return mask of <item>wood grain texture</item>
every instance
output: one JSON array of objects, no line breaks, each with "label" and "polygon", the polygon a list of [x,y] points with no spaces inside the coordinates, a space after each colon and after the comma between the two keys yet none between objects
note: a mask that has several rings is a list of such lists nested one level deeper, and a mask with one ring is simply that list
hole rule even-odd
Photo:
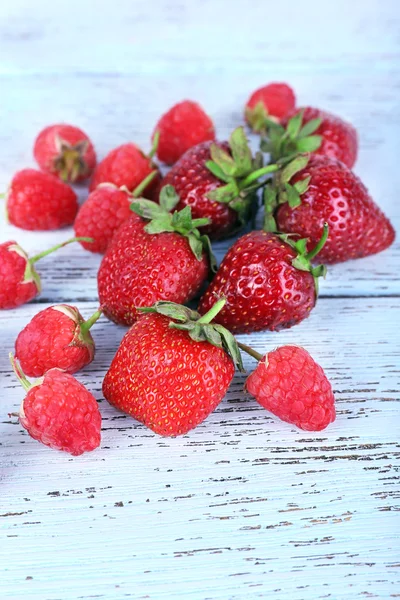
[{"label": "wood grain texture", "polygon": [[[97,346],[96,360],[77,376],[97,397],[103,417],[102,449],[75,459],[34,442],[8,413],[17,410],[24,394],[11,372],[7,356],[19,331],[40,308],[62,301],[76,303],[86,317],[96,309],[96,271],[101,258],[85,252],[77,245],[69,246],[38,264],[44,291],[37,301],[16,310],[0,312],[0,377],[2,411],[0,421],[0,598],[7,600],[149,599],[234,600],[269,598],[276,600],[400,598],[398,515],[399,507],[399,445],[400,353],[398,327],[400,320],[399,242],[387,251],[374,257],[335,266],[321,284],[321,298],[307,321],[289,331],[241,337],[261,352],[285,343],[303,344],[327,372],[333,384],[339,417],[327,430],[316,434],[301,432],[275,419],[243,392],[244,375],[236,375],[229,393],[214,413],[192,433],[176,439],[162,439],[107,404],[101,393],[102,378],[125,331],[102,318],[93,332]],[[43,126],[59,120],[78,124],[92,136],[100,158],[116,145],[131,140],[148,150],[150,133],[159,115],[174,102],[188,96],[201,102],[214,119],[221,140],[242,120],[242,107],[251,90],[269,80],[289,80],[296,89],[300,104],[312,104],[339,114],[355,123],[360,135],[360,155],[355,170],[399,230],[398,169],[400,58],[400,13],[397,0],[362,0],[254,2],[215,0],[119,0],[113,3],[69,0],[68,6],[41,0],[5,0],[0,3],[0,189],[5,189],[15,169],[33,165],[31,150],[34,137]],[[22,232],[0,220],[0,242],[15,238],[29,251],[37,252],[71,236],[71,230],[43,233]],[[219,243],[217,253],[220,259],[230,242]],[[83,202],[86,188],[77,189]],[[255,364],[246,357],[246,369]]]}]

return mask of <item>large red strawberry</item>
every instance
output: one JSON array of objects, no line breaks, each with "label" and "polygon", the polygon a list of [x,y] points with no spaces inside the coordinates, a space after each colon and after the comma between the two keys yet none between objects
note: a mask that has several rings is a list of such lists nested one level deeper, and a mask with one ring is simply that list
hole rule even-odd
[{"label": "large red strawberry", "polygon": [[294,92],[291,87],[284,83],[271,83],[254,91],[245,105],[245,116],[246,120],[255,133],[264,130],[266,118],[280,122],[285,119],[290,112],[294,109],[296,100]]},{"label": "large red strawberry", "polygon": [[106,250],[115,232],[120,226],[125,221],[131,216],[132,212],[130,206],[132,199],[138,198],[157,174],[157,171],[153,171],[145,179],[131,194],[126,187],[118,188],[113,183],[108,183],[100,184],[89,196],[79,210],[74,223],[74,228],[76,236],[86,236],[94,240],[90,243],[86,242],[81,242],[82,246],[86,249],[92,252],[104,253]]},{"label": "large red strawberry", "polygon": [[391,223],[372,199],[363,183],[348,167],[336,160],[321,156],[301,156],[288,164],[277,176],[275,188],[265,187],[266,211],[265,229],[277,230],[309,238],[309,247],[315,245],[320,236],[325,222],[329,224],[329,234],[326,244],[318,255],[318,260],[331,264],[366,256],[382,251],[391,245],[395,237],[395,233]]},{"label": "large red strawberry", "polygon": [[198,293],[209,272],[211,250],[208,238],[200,234],[197,227],[209,222],[204,219],[192,219],[190,208],[186,207],[181,211],[170,212],[178,203],[179,199],[171,186],[165,186],[161,195],[159,204],[143,199],[138,200],[131,206],[138,214],[133,213],[114,235],[103,258],[98,274],[98,287],[100,302],[107,317],[118,323],[130,325],[138,318],[137,308],[154,304],[157,300],[167,300],[185,304]]},{"label": "large red strawberry", "polygon": [[357,133],[354,127],[337,116],[315,108],[307,107],[293,110],[280,126],[269,119],[266,123],[265,128],[267,132],[267,138],[262,141],[261,146],[262,150],[270,153],[273,161],[293,156],[299,153],[308,152],[337,159],[345,163],[350,169],[354,165],[357,157],[358,147]]},{"label": "large red strawberry", "polygon": [[33,169],[24,169],[15,174],[6,195],[6,209],[9,222],[18,227],[28,230],[52,230],[61,228],[72,224],[78,211],[77,197],[74,191],[65,183],[53,175]]},{"label": "large red strawberry", "polygon": [[228,143],[205,142],[188,150],[172,168],[166,176],[160,186],[170,184],[175,188],[180,198],[178,210],[190,205],[194,218],[208,218],[212,223],[202,229],[212,239],[224,238],[242,227],[252,215],[252,210],[256,202],[255,190],[260,186],[258,178],[277,169],[276,165],[262,166],[262,157],[260,153],[253,158],[242,127],[238,127],[232,134]]},{"label": "large red strawberry", "polygon": [[297,346],[283,346],[267,353],[264,357],[245,345],[239,344],[240,348],[251,354],[259,362],[256,368],[246,380],[246,388],[257,400],[261,405],[284,421],[291,423],[304,430],[311,431],[319,431],[324,429],[336,418],[334,398],[331,385],[322,368],[316,363],[305,349]]},{"label": "large red strawberry", "polygon": [[31,437],[54,449],[61,450],[77,456],[85,452],[92,451],[100,445],[101,433],[101,417],[96,400],[90,392],[70,374],[56,368],[50,369],[43,377],[36,380],[31,384],[26,378],[10,353],[10,359],[15,373],[27,393],[22,403],[19,414],[20,423],[28,432]]},{"label": "large red strawberry", "polygon": [[198,425],[213,411],[225,395],[235,371],[235,364],[242,370],[241,356],[234,338],[226,329],[209,323],[223,304],[223,299],[215,304],[209,314],[203,316],[185,307],[166,302],[158,302],[154,307],[143,309],[144,314],[125,335],[106,375],[103,384],[103,392],[106,399],[116,407],[135,418],[160,435],[173,436],[184,434]]},{"label": "large red strawberry", "polygon": [[169,165],[173,164],[190,148],[198,144],[206,141],[215,139],[215,129],[212,121],[197,102],[186,100],[175,105],[171,108],[161,117],[156,126],[153,135],[153,140],[157,131],[159,135],[159,140],[157,150],[157,156],[159,160]]},{"label": "large red strawberry", "polygon": [[70,373],[75,373],[93,360],[95,351],[95,345],[89,330],[102,314],[100,309],[86,322],[76,307],[64,304],[46,308],[35,315],[19,334],[15,343],[15,355],[19,361],[23,372],[30,377],[40,377],[52,368],[57,368]]},{"label": "large red strawberry", "polygon": [[[74,238],[55,246],[30,258],[20,245],[14,241],[10,241],[0,244],[0,309],[8,309],[15,308],[35,298],[41,291],[41,283],[40,278],[34,267],[35,263],[45,256],[68,244],[76,241],[80,241],[80,238]],[[86,241],[91,241],[87,237]]]},{"label": "large red strawberry", "polygon": [[262,231],[254,231],[239,238],[227,252],[213,280],[200,301],[199,312],[203,314],[209,310],[217,298],[224,296],[227,301],[221,312],[216,316],[216,321],[234,333],[248,333],[267,329],[278,330],[291,327],[306,318],[316,303],[317,293],[317,278],[326,273],[323,265],[313,268],[310,262],[326,241],[327,230],[311,253],[306,253],[306,239],[295,241],[284,235],[276,235]]},{"label": "large red strawberry", "polygon": [[46,127],[41,131],[35,141],[34,148],[34,155],[35,159],[42,170],[59,176],[62,180],[72,182],[78,182],[87,179],[91,174],[96,164],[96,156],[93,145],[89,137],[79,128],[71,125],[63,124],[59,124]]},{"label": "large red strawberry", "polygon": [[[156,137],[155,142],[151,151],[147,156],[140,148],[132,143],[126,143],[114,149],[97,165],[90,183],[90,191],[95,190],[98,185],[104,183],[112,183],[119,188],[125,186],[129,191],[133,191],[155,169],[158,173],[158,168],[152,159],[156,149],[158,138]],[[155,190],[161,180],[161,176],[159,175],[153,179],[143,193],[145,197],[152,198]]]}]

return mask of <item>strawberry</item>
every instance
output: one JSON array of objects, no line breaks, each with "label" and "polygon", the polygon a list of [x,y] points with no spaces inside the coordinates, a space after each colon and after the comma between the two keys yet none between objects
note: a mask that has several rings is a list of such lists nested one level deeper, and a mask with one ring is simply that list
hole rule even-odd
[{"label": "strawberry", "polygon": [[261,132],[264,128],[265,120],[268,118],[277,122],[281,122],[295,107],[296,98],[294,92],[291,87],[283,83],[271,83],[254,91],[245,105],[245,116],[246,120],[254,132]]},{"label": "strawberry", "polygon": [[98,274],[98,287],[100,302],[107,317],[120,324],[131,325],[138,317],[137,307],[150,305],[161,299],[186,303],[198,293],[209,272],[211,251],[209,240],[206,236],[200,234],[197,227],[208,223],[206,219],[192,219],[190,207],[185,207],[182,211],[170,213],[180,200],[171,186],[165,186],[162,192],[159,204],[143,199],[138,200],[131,206],[135,213],[117,230],[102,260]]},{"label": "strawberry", "polygon": [[80,208],[74,223],[74,228],[76,236],[88,236],[94,241],[91,243],[81,242],[81,245],[86,249],[92,252],[104,253],[113,235],[120,225],[130,217],[132,213],[130,209],[132,198],[136,198],[140,196],[143,191],[157,174],[157,171],[152,171],[145,179],[131,194],[126,187],[117,188],[113,183],[108,183],[100,184],[89,196],[85,202]]},{"label": "strawberry", "polygon": [[56,368],[52,368],[42,377],[38,379],[32,384],[28,381],[17,365],[11,353],[10,358],[14,371],[27,394],[21,405],[19,416],[20,423],[28,432],[31,437],[54,449],[61,450],[77,456],[85,452],[92,451],[100,445],[101,433],[101,417],[96,400],[90,392],[70,374]]},{"label": "strawberry", "polygon": [[38,377],[43,376],[45,372],[53,368],[58,368],[71,374],[78,371],[93,360],[95,351],[94,342],[89,330],[102,314],[100,309],[86,322],[76,307],[64,304],[60,304],[45,309],[36,314],[19,334],[15,343],[15,355],[19,361],[23,372],[30,377]]},{"label": "strawberry", "polygon": [[34,157],[40,168],[44,171],[58,176],[64,181],[75,183],[87,179],[91,174],[96,164],[96,156],[92,142],[86,134],[79,128],[71,125],[63,124],[58,124],[47,127],[40,132],[35,141],[34,148]]},{"label": "strawberry", "polygon": [[197,102],[186,100],[175,105],[159,119],[154,131],[153,136],[158,132],[159,136],[159,140],[157,150],[157,156],[159,160],[169,165],[173,164],[190,148],[200,143],[215,139],[215,129],[212,121]]},{"label": "strawberry", "polygon": [[90,191],[95,190],[100,183],[112,183],[119,188],[125,186],[129,191],[133,191],[155,169],[158,175],[143,192],[144,197],[152,198],[155,190],[161,179],[157,166],[152,159],[157,147],[158,137],[156,136],[153,147],[149,155],[145,155],[139,147],[132,143],[126,143],[114,149],[97,165],[90,183]]},{"label": "strawberry", "polygon": [[326,273],[323,265],[313,268],[309,262],[319,252],[326,240],[327,228],[321,239],[312,251],[307,254],[305,249],[307,240],[303,239],[295,242],[285,235],[276,235],[262,231],[253,231],[239,238],[228,251],[221,264],[216,275],[200,301],[199,311],[202,315],[209,310],[217,297],[224,297],[228,300],[215,320],[234,333],[248,333],[267,329],[278,330],[291,327],[306,318],[316,303],[317,293],[317,278]]},{"label": "strawberry", "polygon": [[329,226],[329,235],[326,243],[318,256],[318,260],[331,264],[366,256],[382,251],[391,245],[395,237],[395,232],[390,222],[370,196],[367,189],[356,175],[341,162],[323,156],[300,156],[285,167],[276,177],[276,184],[274,188],[267,186],[264,191],[266,212],[264,229],[277,230],[309,238],[309,247],[313,246],[319,238],[325,221]]},{"label": "strawberry", "polygon": [[267,139],[262,141],[261,146],[262,150],[270,153],[273,161],[288,157],[290,158],[299,153],[307,152],[336,158],[352,168],[356,161],[358,149],[358,142],[357,133],[353,126],[333,114],[315,108],[307,107],[291,112],[280,126],[270,121],[266,122]]},{"label": "strawberry", "polygon": [[54,230],[72,224],[78,210],[77,196],[73,190],[66,184],[53,175],[32,169],[24,169],[15,174],[6,195],[6,209],[9,222],[17,227],[28,230]]},{"label": "strawberry", "polygon": [[213,239],[224,238],[243,226],[252,215],[256,200],[255,190],[260,186],[258,179],[264,175],[278,170],[276,165],[262,166],[262,157],[259,153],[253,158],[243,128],[239,127],[231,134],[229,143],[221,143],[205,142],[194,147],[187,151],[168,173],[160,186],[170,184],[175,188],[180,198],[177,208],[181,209],[186,206],[191,206],[193,218],[209,218],[211,224],[201,230]]},{"label": "strawberry", "polygon": [[239,344],[240,348],[246,351],[259,361],[256,368],[247,379],[245,386],[248,392],[265,408],[284,421],[295,425],[301,429],[309,431],[319,431],[324,429],[336,419],[334,397],[331,385],[322,368],[318,365],[304,348],[293,346],[283,346],[271,352],[267,353],[264,357],[245,345]]},{"label": "strawberry", "polygon": [[[27,254],[17,242],[10,241],[0,244],[0,279],[2,283],[0,287],[0,309],[8,309],[15,308],[35,298],[41,291],[41,283],[40,278],[34,267],[35,263],[45,256],[68,244],[77,241],[81,240],[77,238],[73,238],[55,246],[34,256],[29,258]],[[88,242],[91,238],[86,238]]]},{"label": "strawberry", "polygon": [[198,425],[212,412],[224,397],[234,375],[235,365],[243,369],[239,350],[233,336],[223,328],[210,323],[224,302],[223,298],[214,305],[209,313],[200,318],[199,314],[185,307],[167,302],[157,302],[153,307],[138,309],[144,313],[124,337],[103,382],[103,392],[106,399],[114,406],[138,420],[162,436],[175,436],[184,434]]}]

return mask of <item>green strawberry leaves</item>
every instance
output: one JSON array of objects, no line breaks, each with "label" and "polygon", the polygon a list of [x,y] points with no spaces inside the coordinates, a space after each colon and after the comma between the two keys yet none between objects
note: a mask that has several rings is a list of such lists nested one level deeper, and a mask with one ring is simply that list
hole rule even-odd
[{"label": "green strawberry leaves", "polygon": [[209,224],[210,220],[206,218],[192,219],[191,208],[187,205],[181,210],[172,212],[176,207],[179,202],[179,197],[172,185],[166,185],[161,190],[159,204],[155,202],[142,198],[136,199],[130,206],[131,210],[149,222],[145,227],[145,231],[150,234],[159,234],[164,232],[177,233],[187,238],[190,248],[198,261],[202,261],[203,251],[208,255],[212,272],[216,272],[216,260],[212,251],[211,243],[208,236],[201,234],[198,228]]},{"label": "green strawberry leaves", "polygon": [[322,122],[322,118],[315,118],[303,125],[304,110],[301,110],[289,120],[285,129],[282,125],[276,123],[269,119],[265,119],[263,128],[262,129],[265,134],[260,146],[263,151],[271,154],[271,157],[274,162],[293,157],[298,153],[313,152],[319,148],[322,142],[322,136],[315,134]]},{"label": "green strawberry leaves", "polygon": [[171,319],[169,327],[181,330],[186,331],[191,339],[198,342],[207,342],[224,350],[230,357],[239,371],[244,372],[243,363],[237,341],[231,333],[223,326],[212,322],[215,317],[226,303],[226,298],[220,298],[205,315],[201,316],[198,312],[192,310],[184,306],[165,301],[158,301],[151,307],[137,307],[138,311],[144,313],[157,313],[165,316]]}]

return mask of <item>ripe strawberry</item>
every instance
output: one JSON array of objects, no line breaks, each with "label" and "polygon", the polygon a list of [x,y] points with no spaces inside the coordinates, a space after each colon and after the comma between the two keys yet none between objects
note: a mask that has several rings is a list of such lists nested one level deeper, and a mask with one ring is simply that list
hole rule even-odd
[{"label": "ripe strawberry", "polygon": [[[390,222],[370,196],[367,189],[356,175],[341,162],[322,156],[300,156],[277,174],[277,187],[273,190],[267,186],[265,193],[266,203],[266,229],[282,231],[309,238],[309,247],[313,246],[319,238],[325,221],[329,226],[329,235],[326,243],[318,256],[318,260],[331,264],[366,256],[382,251],[391,245],[395,237],[395,232]],[[277,225],[274,225],[273,214]]]},{"label": "ripe strawberry", "polygon": [[161,117],[156,126],[153,135],[153,140],[156,133],[159,132],[159,140],[157,150],[157,156],[159,160],[169,165],[173,164],[190,148],[200,143],[215,139],[215,129],[212,121],[198,103],[192,101],[186,100],[175,105],[170,109]]},{"label": "ripe strawberry", "polygon": [[280,122],[295,108],[296,97],[291,87],[283,83],[272,83],[256,90],[250,97],[245,106],[245,116],[246,120],[255,133],[263,130],[265,125],[266,118]]},{"label": "ripe strawberry", "polygon": [[142,150],[132,143],[126,143],[114,149],[97,165],[90,183],[90,191],[95,190],[100,183],[112,183],[119,188],[125,186],[129,191],[133,191],[153,170],[157,171],[158,175],[143,192],[144,197],[152,198],[155,190],[161,179],[157,165],[153,162],[152,158],[156,150],[157,138],[153,147],[149,155],[145,155]]},{"label": "ripe strawberry", "polygon": [[239,127],[231,135],[229,143],[219,143],[205,142],[194,147],[187,151],[168,173],[160,186],[171,184],[181,198],[177,208],[181,209],[186,206],[191,206],[193,218],[208,218],[212,223],[201,230],[213,239],[218,239],[231,234],[242,227],[251,217],[256,201],[255,190],[260,186],[258,179],[266,174],[277,170],[276,165],[262,166],[262,157],[260,153],[253,159],[243,128]]},{"label": "ripe strawberry", "polygon": [[41,291],[41,283],[40,278],[33,265],[43,257],[68,244],[82,239],[74,238],[55,246],[48,250],[29,258],[26,252],[14,241],[10,241],[0,244],[0,280],[2,284],[0,287],[0,309],[8,309],[15,308],[35,298]]},{"label": "ripe strawberry", "polygon": [[[322,368],[316,363],[305,349],[297,346],[283,346],[273,351],[268,353],[263,357],[250,349],[252,354],[260,363],[247,379],[245,385],[248,392],[265,408],[284,421],[291,423],[304,430],[311,431],[319,431],[325,428],[336,419],[334,397],[331,385]],[[248,351],[244,345],[238,344],[243,349]]]},{"label": "ripe strawberry", "polygon": [[153,171],[131,194],[126,187],[118,188],[113,183],[108,183],[100,184],[89,196],[85,202],[80,208],[74,223],[74,228],[76,236],[88,236],[94,241],[90,243],[81,242],[81,245],[86,249],[92,252],[103,253],[105,252],[115,232],[120,226],[125,221],[133,214],[130,208],[131,200],[139,197],[143,191],[157,174],[157,171]]},{"label": "ripe strawberry", "polygon": [[6,207],[8,219],[11,224],[26,230],[53,230],[72,224],[78,210],[77,196],[73,190],[66,184],[53,175],[32,169],[25,169],[15,173],[6,196]]},{"label": "ripe strawberry", "polygon": [[358,147],[357,133],[353,126],[333,114],[315,108],[307,107],[292,111],[284,121],[282,125],[278,125],[270,121],[266,124],[268,139],[263,140],[261,144],[262,151],[269,152],[273,161],[293,156],[299,153],[306,152],[327,156],[340,160],[350,168],[354,165],[357,157]]},{"label": "ripe strawberry", "polygon": [[248,333],[267,329],[278,330],[291,327],[306,318],[316,303],[317,293],[317,278],[325,273],[325,269],[322,265],[314,269],[309,262],[321,248],[326,240],[327,228],[321,239],[312,252],[305,254],[306,239],[294,242],[286,235],[276,235],[262,231],[253,231],[243,236],[236,241],[225,256],[216,275],[200,301],[199,311],[202,315],[209,310],[217,297],[224,297],[228,300],[215,320],[234,333]]},{"label": "ripe strawberry", "polygon": [[223,304],[222,300],[215,304],[210,313],[200,318],[199,314],[185,307],[167,302],[158,302],[151,308],[140,309],[146,314],[137,321],[124,337],[103,382],[103,392],[106,399],[116,407],[135,418],[160,435],[175,436],[184,434],[198,425],[213,411],[225,395],[234,374],[235,364],[243,370],[240,354],[235,340],[229,332],[220,326],[213,326],[210,322]]},{"label": "ripe strawberry", "polygon": [[58,124],[47,127],[39,133],[35,141],[34,148],[34,156],[40,168],[44,171],[58,176],[64,181],[68,181],[73,183],[85,180],[90,176],[96,164],[96,155],[91,141],[87,135],[81,130],[75,126],[64,124]]},{"label": "ripe strawberry", "polygon": [[42,378],[38,379],[32,384],[24,376],[10,353],[10,358],[14,371],[27,394],[22,403],[19,415],[20,423],[28,432],[31,437],[54,449],[61,450],[76,456],[88,451],[92,451],[100,445],[101,433],[101,417],[96,400],[88,390],[71,375],[57,368],[50,369]]},{"label": "ripe strawberry", "polygon": [[15,343],[15,355],[19,361],[23,372],[30,377],[39,377],[52,368],[58,368],[71,374],[78,371],[93,360],[95,351],[95,345],[89,330],[102,314],[100,309],[86,322],[76,307],[64,304],[60,304],[45,309],[36,314],[19,334]]},{"label": "ripe strawberry", "polygon": [[[197,227],[208,222],[204,219],[192,220],[189,206],[179,212],[170,213],[179,200],[171,186],[163,187],[159,205],[148,200],[138,199],[131,207],[139,214],[133,214],[117,231],[111,241],[101,263],[98,275],[98,287],[100,302],[107,317],[120,324],[131,325],[138,317],[137,307],[152,305],[159,300],[168,300],[180,303],[189,301],[198,293],[209,272],[211,251],[208,238],[199,234]],[[149,223],[145,219],[152,219]]]}]

